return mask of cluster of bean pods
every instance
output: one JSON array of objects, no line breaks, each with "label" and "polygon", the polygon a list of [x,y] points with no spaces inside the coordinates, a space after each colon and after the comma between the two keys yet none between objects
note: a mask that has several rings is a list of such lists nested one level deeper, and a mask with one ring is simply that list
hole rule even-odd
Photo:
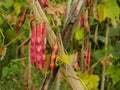
[{"label": "cluster of bean pods", "polygon": [[31,22],[31,33],[30,48],[30,55],[31,63],[35,65],[40,69],[45,69],[46,67],[46,24],[44,23],[35,23]]}]

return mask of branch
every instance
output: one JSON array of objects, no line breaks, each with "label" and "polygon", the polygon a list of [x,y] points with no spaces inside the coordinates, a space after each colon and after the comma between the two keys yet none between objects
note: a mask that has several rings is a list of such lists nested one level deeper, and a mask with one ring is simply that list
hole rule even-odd
[{"label": "branch", "polygon": [[[84,3],[87,1],[85,0],[75,0],[72,7],[71,8],[69,15],[64,28],[62,33],[63,33],[62,37],[63,41],[63,44],[65,47],[68,46],[69,42],[68,40],[67,40],[67,44],[66,45],[66,41],[65,43],[66,39],[67,39],[71,39],[70,38],[73,32],[74,26],[76,25],[76,21],[77,22],[81,11],[84,6]],[[50,45],[52,47],[55,42],[56,38],[56,37],[53,31],[50,26],[48,21],[47,20],[46,16],[42,10],[41,6],[39,4],[38,0],[36,0],[36,3],[35,0],[28,0],[28,2],[30,2],[29,4],[32,10],[34,15],[37,19],[37,20],[41,20],[47,24],[47,38]],[[84,87],[82,86],[82,82],[79,81],[81,80],[78,80],[78,78],[75,73],[73,69],[70,65],[64,64],[65,65],[61,66],[61,70],[66,76],[68,73],[73,77],[67,77],[68,83],[72,86],[73,90],[84,90]],[[48,90],[57,73],[59,68],[60,67],[56,67],[53,73],[53,77],[50,77],[50,75],[47,76],[44,81],[43,85],[41,86],[41,90]],[[60,42],[58,44],[59,47],[58,54],[63,55],[65,55],[65,53]],[[68,31],[70,33],[70,37],[68,33]],[[67,36],[67,37],[65,36],[66,34]],[[65,69],[68,68],[68,70]],[[66,33],[67,31],[67,35]],[[75,79],[76,77],[77,79]]]},{"label": "branch", "polygon": [[81,12],[86,5],[86,0],[74,0],[73,4],[69,13],[69,15],[66,22],[62,32],[62,36],[63,44],[64,48],[68,48],[69,46],[69,42],[72,35],[75,27],[78,22]]}]

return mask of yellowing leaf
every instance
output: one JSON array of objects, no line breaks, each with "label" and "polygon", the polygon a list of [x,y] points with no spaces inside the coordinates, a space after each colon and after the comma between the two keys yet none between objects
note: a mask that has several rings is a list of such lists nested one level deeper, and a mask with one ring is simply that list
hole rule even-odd
[{"label": "yellowing leaf", "polygon": [[111,20],[112,27],[113,26],[116,30],[117,26],[117,21],[115,20]]},{"label": "yellowing leaf", "polygon": [[63,14],[64,12],[64,7],[66,7],[62,4],[52,4],[49,2],[47,7],[45,9],[46,12],[51,15],[56,22],[58,27],[60,24],[61,26],[60,14]]},{"label": "yellowing leaf", "polygon": [[12,25],[16,24],[16,20],[15,16],[8,14],[10,15],[3,14],[2,15],[7,21],[10,25]]},{"label": "yellowing leaf", "polygon": [[97,7],[99,19],[100,23],[101,22],[106,19],[106,6],[103,4],[99,4]]},{"label": "yellowing leaf", "polygon": [[111,53],[110,55],[106,57],[102,60],[101,61],[102,65],[106,66],[106,67],[111,64],[110,60],[114,57],[113,56]]},{"label": "yellowing leaf", "polygon": [[59,65],[59,62],[64,62],[62,63],[70,64],[70,60],[68,55],[60,55],[62,56],[58,55],[56,57],[56,61]]},{"label": "yellowing leaf", "polygon": [[14,6],[13,4],[15,11],[15,12],[17,15],[20,14],[21,10],[21,7],[19,3],[14,3]]},{"label": "yellowing leaf", "polygon": [[82,80],[85,84],[87,86],[88,90],[98,90],[99,81],[99,77],[96,75],[90,75],[86,73],[78,73],[80,77],[81,80],[82,78]]}]

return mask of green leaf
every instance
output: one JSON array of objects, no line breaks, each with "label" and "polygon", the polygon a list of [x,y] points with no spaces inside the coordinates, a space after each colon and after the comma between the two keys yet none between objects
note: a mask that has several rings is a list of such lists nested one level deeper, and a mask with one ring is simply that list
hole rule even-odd
[{"label": "green leaf", "polygon": [[107,0],[106,4],[105,5],[107,10],[106,13],[107,17],[111,18],[112,19],[118,20],[119,22],[120,9],[117,3],[117,0]]},{"label": "green leaf", "polygon": [[0,8],[2,6],[2,2],[0,0]]},{"label": "green leaf", "polygon": [[81,40],[83,38],[84,34],[84,28],[78,29],[80,28],[76,28],[75,36],[76,40]]},{"label": "green leaf", "polygon": [[8,29],[5,33],[6,38],[8,42],[12,41],[16,36],[16,34],[14,30]]},{"label": "green leaf", "polygon": [[120,81],[116,86],[116,90],[119,90],[120,88]]},{"label": "green leaf", "polygon": [[120,71],[119,67],[118,67],[114,65],[110,65],[107,69],[105,74],[110,76],[112,79],[113,85],[114,85],[120,81]]},{"label": "green leaf", "polygon": [[115,66],[114,65],[110,65],[107,69],[105,74],[108,75],[110,75],[114,73],[115,71]]},{"label": "green leaf", "polygon": [[114,85],[118,82],[120,81],[120,77],[117,77],[119,76],[114,74],[110,77],[112,77],[113,86]]},{"label": "green leaf", "polygon": [[5,6],[7,8],[11,7],[13,5],[14,1],[12,0],[4,0]]},{"label": "green leaf", "polygon": [[69,54],[70,61],[72,64],[73,60],[74,57],[72,53],[70,56]]},{"label": "green leaf", "polygon": [[16,73],[21,71],[20,70],[17,65],[12,65],[10,69],[12,73]]},{"label": "green leaf", "polygon": [[95,59],[98,60],[103,57],[104,51],[102,48],[101,50],[97,50],[93,51],[93,53],[92,54]]},{"label": "green leaf", "polygon": [[105,37],[100,35],[98,35],[98,40],[99,40],[103,43],[105,43]]},{"label": "green leaf", "polygon": [[115,72],[112,76],[113,85],[117,84],[120,80],[120,69],[116,70],[115,68],[116,74]]},{"label": "green leaf", "polygon": [[3,78],[7,76],[10,70],[10,68],[6,67],[4,67],[2,71],[2,76]]}]

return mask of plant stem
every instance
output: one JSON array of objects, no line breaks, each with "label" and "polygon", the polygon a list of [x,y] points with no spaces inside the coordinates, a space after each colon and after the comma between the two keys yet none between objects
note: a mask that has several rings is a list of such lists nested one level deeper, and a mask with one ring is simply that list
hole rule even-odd
[{"label": "plant stem", "polygon": [[3,45],[4,43],[5,37],[0,27],[0,32],[3,38],[2,43]]},{"label": "plant stem", "polygon": [[23,33],[21,34],[20,35],[16,37],[7,44],[5,45],[6,47],[10,45],[12,43],[22,35],[23,35]]},{"label": "plant stem", "polygon": [[[102,77],[101,86],[101,90],[104,90],[105,82],[105,75],[106,67],[107,66],[103,65],[102,72]],[[107,55],[108,45],[109,32],[109,28],[107,24],[106,29],[106,36],[105,49],[105,57]]]},{"label": "plant stem", "polygon": [[10,61],[12,62],[16,62],[23,61],[28,59],[28,57],[23,57],[25,58],[20,58],[12,60]]},{"label": "plant stem", "polygon": [[60,70],[58,70],[57,76],[56,89],[56,90],[60,90],[60,88],[61,82],[60,84],[61,78],[60,79],[61,74],[60,76]]},{"label": "plant stem", "polygon": [[[30,60],[30,55],[29,55],[29,59],[28,59],[28,90],[31,90],[32,87],[32,80],[31,80],[32,78],[31,78],[31,69],[32,69],[31,60]],[[29,48],[30,48],[30,45],[29,45]],[[29,51],[29,52],[31,52]],[[30,49],[29,50],[30,50]]]}]

